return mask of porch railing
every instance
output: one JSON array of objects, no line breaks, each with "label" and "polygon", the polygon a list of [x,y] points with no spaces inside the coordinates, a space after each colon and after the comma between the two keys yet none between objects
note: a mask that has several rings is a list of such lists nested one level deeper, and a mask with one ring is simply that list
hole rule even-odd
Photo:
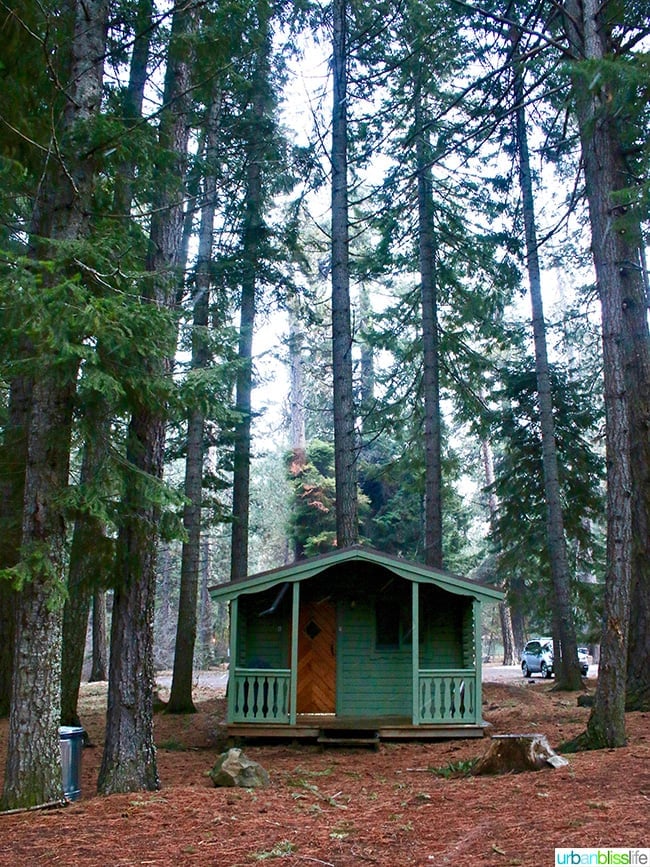
[{"label": "porch railing", "polygon": [[481,722],[481,709],[478,705],[477,674],[474,669],[453,669],[419,670],[417,687],[418,689],[417,706],[419,718],[413,722],[427,724],[451,723],[462,724],[476,724]]},{"label": "porch railing", "polygon": [[290,719],[290,691],[291,673],[289,669],[270,669],[236,668],[231,675],[229,685],[229,717],[231,722],[251,722],[288,723]]}]

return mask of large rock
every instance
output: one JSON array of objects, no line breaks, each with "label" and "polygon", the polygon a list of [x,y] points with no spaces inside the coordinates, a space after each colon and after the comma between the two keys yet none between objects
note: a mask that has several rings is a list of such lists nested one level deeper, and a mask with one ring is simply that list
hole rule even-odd
[{"label": "large rock", "polygon": [[472,771],[473,775],[490,774],[515,773],[552,767],[556,768],[568,765],[568,761],[554,752],[544,734],[527,734],[495,735],[491,740],[490,746],[485,754],[474,767]]},{"label": "large rock", "polygon": [[231,748],[220,756],[214,768],[210,771],[209,775],[216,787],[242,787],[247,788],[266,787],[270,782],[268,773],[260,764],[250,759],[239,748]]}]

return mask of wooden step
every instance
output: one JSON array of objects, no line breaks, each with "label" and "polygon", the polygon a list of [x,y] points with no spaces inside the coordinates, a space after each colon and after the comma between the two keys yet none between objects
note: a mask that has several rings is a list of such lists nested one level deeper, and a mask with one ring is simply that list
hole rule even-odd
[{"label": "wooden step", "polygon": [[335,730],[322,730],[317,740],[318,743],[327,746],[378,747],[380,742],[379,731],[358,731],[334,729]]}]

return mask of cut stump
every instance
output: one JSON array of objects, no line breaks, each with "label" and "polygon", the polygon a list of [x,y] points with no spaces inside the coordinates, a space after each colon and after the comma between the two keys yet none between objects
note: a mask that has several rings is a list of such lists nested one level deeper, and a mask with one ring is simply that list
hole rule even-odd
[{"label": "cut stump", "polygon": [[473,775],[517,773],[528,771],[535,771],[550,767],[556,768],[568,765],[568,761],[554,752],[547,740],[546,736],[538,733],[532,734],[519,734],[497,735],[493,736],[489,748],[485,754],[477,763],[472,771]]}]

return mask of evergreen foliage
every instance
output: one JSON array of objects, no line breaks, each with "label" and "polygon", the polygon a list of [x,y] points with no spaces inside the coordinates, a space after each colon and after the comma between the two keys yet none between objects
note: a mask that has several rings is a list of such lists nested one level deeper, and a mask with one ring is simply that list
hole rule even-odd
[{"label": "evergreen foliage", "polygon": [[[201,580],[223,575],[237,435],[256,409],[235,402],[236,383],[243,371],[255,387],[258,362],[237,354],[240,314],[250,288],[258,324],[291,307],[304,322],[306,463],[257,456],[254,438],[242,450],[254,473],[240,513],[250,517],[252,562],[265,569],[287,556],[288,540],[307,556],[332,549],[336,536],[331,352],[332,303],[322,295],[332,269],[323,191],[332,176],[330,111],[313,92],[311,140],[294,146],[283,124],[283,96],[300,64],[302,43],[329,52],[333,9],[308,3],[204,2],[171,7],[153,0],[119,0],[85,5],[108,16],[105,50],[88,65],[75,68],[77,0],[62,3],[5,2],[0,13],[0,617],[0,712],[8,712],[11,671],[36,658],[53,702],[33,720],[49,719],[41,764],[56,765],[55,725],[62,603],[88,603],[91,591],[111,587],[118,595],[139,584],[163,542],[157,573],[160,635],[176,606],[186,496],[179,482],[191,415],[202,415],[199,525],[213,549]],[[513,188],[512,4],[489,0],[479,6],[424,0],[369,5],[350,0],[335,7],[348,35],[337,70],[345,79],[347,213],[339,229],[349,247],[350,475],[357,473],[361,540],[399,557],[424,559],[424,383],[417,176],[429,178],[440,383],[443,543],[446,567],[466,572],[483,557],[486,538],[474,539],[487,514],[461,493],[461,482],[476,481],[477,442],[490,438],[497,456],[497,525],[491,540],[499,579],[507,583],[513,608],[527,611],[529,628],[549,628],[549,567],[545,541],[545,505],[535,382],[517,307],[522,267],[522,217]],[[636,532],[633,636],[647,653],[647,557],[641,543],[648,498],[643,359],[647,353],[646,297],[639,296],[650,205],[649,25],[644,2],[602,2],[596,17],[603,56],[585,56],[585,41],[556,4],[535,0],[518,5],[534,170],[540,186],[555,187],[539,239],[542,268],[555,271],[566,295],[551,325],[556,434],[576,620],[583,637],[596,640],[603,603],[605,511],[602,447],[601,376],[612,372],[595,333],[593,304],[613,298],[600,273],[594,285],[585,230],[594,218],[594,176],[577,174],[603,128],[617,160],[616,182],[605,196],[621,272],[634,289],[623,296],[629,322],[636,304],[643,327],[630,325],[622,341],[636,462],[632,482]],[[12,662],[14,609],[28,605],[52,641]],[[152,597],[122,622],[124,642],[149,635]],[[208,254],[199,261],[194,240],[206,200],[215,205]],[[49,770],[41,787],[28,780],[25,804],[59,791]],[[160,89],[173,64],[189,67],[179,91]],[[102,64],[97,99],[73,89]],[[647,700],[647,665],[629,685],[639,703]],[[204,290],[209,296],[206,322],[193,322],[194,307]],[[130,542],[149,546],[140,567]],[[173,31],[183,14],[193,21],[184,32]],[[210,641],[204,622],[201,641],[205,658]],[[14,778],[6,803],[18,803]],[[200,347],[201,365],[187,360]]]},{"label": "evergreen foliage", "polygon": [[[493,416],[493,442],[499,445],[495,467],[496,479],[491,491],[497,495],[498,513],[492,541],[498,556],[497,574],[506,587],[517,588],[518,597],[511,602],[531,613],[531,627],[549,633],[552,622],[550,603],[551,582],[546,531],[546,508],[535,372],[531,364],[524,361],[501,370],[501,386],[492,395],[498,406]],[[559,461],[561,494],[571,572],[574,611],[584,639],[592,639],[597,632],[604,571],[603,519],[604,511],[604,459],[596,441],[602,417],[592,405],[583,385],[556,365],[551,371],[556,439]]]}]

